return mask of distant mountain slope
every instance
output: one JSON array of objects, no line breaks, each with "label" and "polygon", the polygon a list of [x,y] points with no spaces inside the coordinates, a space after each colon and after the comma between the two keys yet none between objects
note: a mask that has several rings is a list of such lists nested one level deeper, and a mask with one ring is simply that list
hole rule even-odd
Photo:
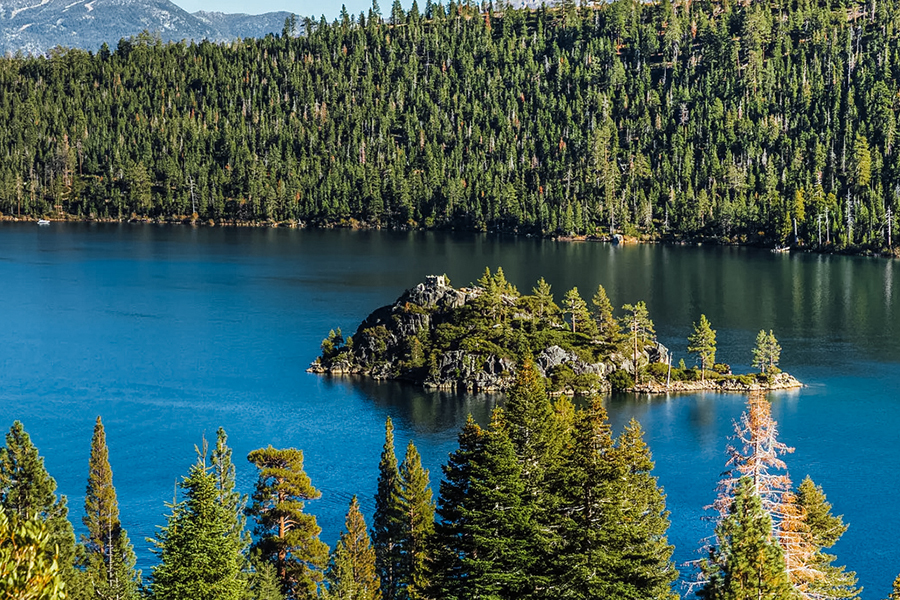
[{"label": "distant mountain slope", "polygon": [[261,37],[269,33],[280,33],[283,28],[285,19],[290,17],[291,13],[285,12],[272,12],[259,15],[237,14],[214,12],[199,11],[192,14],[195,18],[222,33],[226,39],[253,37]]},{"label": "distant mountain slope", "polygon": [[26,53],[41,53],[58,45],[96,50],[106,41],[114,49],[119,39],[135,35],[144,30],[159,34],[164,41],[191,39],[229,40],[239,37],[261,37],[269,33],[280,32],[285,19],[290,13],[282,12],[259,15],[235,15],[201,12],[193,15],[167,0],[1,0],[0,5],[0,53],[14,53],[20,50]]}]

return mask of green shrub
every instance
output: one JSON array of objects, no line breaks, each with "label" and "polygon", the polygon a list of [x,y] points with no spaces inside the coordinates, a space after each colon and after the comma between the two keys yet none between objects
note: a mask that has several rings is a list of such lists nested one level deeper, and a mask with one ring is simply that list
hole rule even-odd
[{"label": "green shrub", "polygon": [[729,375],[732,373],[731,370],[730,365],[723,363],[715,363],[713,366],[713,371],[721,375]]},{"label": "green shrub", "polygon": [[646,372],[656,380],[661,382],[667,379],[669,371],[669,366],[665,363],[652,363],[647,367]]},{"label": "green shrub", "polygon": [[618,369],[609,376],[609,381],[611,386],[614,391],[623,391],[634,387],[634,379],[632,375],[626,371],[621,369]]}]

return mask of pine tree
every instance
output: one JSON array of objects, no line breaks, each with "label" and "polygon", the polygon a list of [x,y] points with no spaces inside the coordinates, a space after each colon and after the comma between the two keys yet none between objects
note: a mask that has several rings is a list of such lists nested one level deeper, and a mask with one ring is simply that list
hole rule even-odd
[{"label": "pine tree", "polygon": [[67,598],[59,570],[56,548],[53,543],[46,522],[37,517],[26,518],[10,517],[0,506],[0,598],[20,600],[63,600]]},{"label": "pine tree", "polygon": [[247,589],[243,600],[284,600],[285,597],[281,590],[281,583],[274,565],[264,560],[256,558],[250,561],[251,568],[245,573]]},{"label": "pine tree", "polygon": [[438,511],[441,517],[435,533],[436,561],[431,597],[449,600],[466,600],[473,598],[508,600],[531,597],[536,587],[546,581],[535,578],[537,530],[524,496],[525,487],[514,448],[496,414],[490,430],[484,431],[470,419],[459,435],[459,447],[445,468]]},{"label": "pine tree", "polygon": [[342,532],[336,548],[332,556],[326,576],[328,585],[326,597],[331,600],[381,600],[380,583],[375,571],[375,554],[355,495],[350,504],[345,523],[346,532]]},{"label": "pine tree", "polygon": [[728,515],[716,528],[717,546],[710,550],[710,557],[703,566],[709,580],[697,596],[709,600],[788,600],[793,597],[782,550],[773,536],[771,519],[763,507],[750,479],[745,477],[740,480],[735,490],[735,496]]},{"label": "pine tree", "polygon": [[669,525],[664,493],[651,473],[654,466],[649,449],[643,438],[643,432],[637,421],[632,419],[618,438],[611,457],[616,469],[611,497],[618,516],[606,515],[608,523],[608,547],[610,579],[605,597],[671,600],[678,597],[670,589],[678,574],[672,561],[673,546],[668,543],[666,536]]},{"label": "pine tree", "polygon": [[386,422],[385,441],[379,465],[379,474],[373,519],[372,539],[375,552],[376,571],[381,583],[381,589],[384,600],[394,600],[398,593],[398,580],[395,571],[400,562],[399,535],[399,526],[400,516],[399,512],[400,478],[397,460],[394,448],[393,425],[389,417]]},{"label": "pine tree", "polygon": [[398,588],[398,599],[418,600],[424,598],[429,585],[428,578],[429,569],[428,558],[430,539],[434,532],[434,504],[430,487],[428,471],[422,468],[420,455],[411,440],[407,447],[406,454],[399,470],[400,482],[399,500],[397,505],[399,522],[397,530],[399,535],[397,540],[400,550],[400,562],[396,565]]},{"label": "pine tree", "polygon": [[639,352],[646,343],[654,339],[655,333],[653,322],[650,320],[648,311],[644,301],[640,301],[635,305],[625,304],[622,309],[627,313],[621,320],[623,327],[628,333],[628,338],[631,343],[633,351],[632,356],[634,363],[635,381],[640,384],[640,377]]},{"label": "pine tree", "polygon": [[586,304],[579,294],[577,287],[570,289],[564,296],[563,301],[564,312],[570,316],[572,330],[573,334],[579,331],[587,335],[596,335],[596,325],[591,317]]},{"label": "pine tree", "polygon": [[84,592],[84,581],[80,572],[74,566],[76,549],[73,528],[67,517],[68,512],[66,497],[62,495],[58,500],[55,494],[56,482],[45,469],[43,460],[20,421],[15,421],[6,436],[6,446],[0,449],[0,505],[11,520],[24,522],[35,517],[45,522],[50,539],[50,547],[56,547],[59,572],[69,598],[79,598]]},{"label": "pine tree", "polygon": [[542,276],[532,290],[537,309],[537,316],[539,321],[543,321],[552,317],[560,309],[554,302],[551,285],[545,281]]},{"label": "pine tree", "polygon": [[811,574],[801,573],[801,577],[792,578],[805,597],[810,598],[852,599],[860,596],[861,589],[856,586],[856,574],[845,570],[845,567],[832,564],[837,557],[823,551],[835,545],[849,526],[843,523],[842,516],[834,516],[831,512],[832,506],[828,501],[821,487],[816,485],[808,475],[797,488],[796,503],[800,508],[812,551],[807,566]]},{"label": "pine tree", "polygon": [[254,530],[257,539],[254,548],[264,559],[274,563],[286,597],[293,599],[314,598],[328,558],[328,546],[318,539],[320,531],[314,516],[304,513],[304,501],[320,498],[321,493],[312,486],[310,479],[303,469],[303,453],[295,448],[277,449],[270,446],[250,452],[247,460],[259,468],[260,472],[247,514],[255,518],[257,524]]},{"label": "pine tree", "polygon": [[598,284],[598,288],[592,299],[594,320],[600,336],[605,342],[612,344],[617,342],[620,335],[619,326],[613,314],[613,307],[604,287]]},{"label": "pine tree", "polygon": [[93,597],[102,600],[124,600],[137,598],[141,575],[135,571],[136,558],[131,544],[120,522],[117,498],[112,479],[113,474],[109,463],[105,432],[99,415],[95,425],[92,441],[83,522],[89,534],[81,536],[84,549],[83,564],[93,590]]},{"label": "pine tree", "polygon": [[221,426],[217,431],[216,445],[210,454],[211,469],[216,479],[216,488],[218,492],[218,500],[225,510],[230,522],[230,532],[241,545],[242,550],[249,546],[251,540],[249,535],[246,531],[246,522],[245,509],[248,497],[236,491],[236,469],[232,459],[232,450],[227,444],[227,434]]},{"label": "pine tree", "polygon": [[701,380],[705,380],[705,374],[706,370],[710,369],[715,362],[716,346],[716,331],[711,329],[710,324],[705,315],[701,314],[699,325],[697,323],[693,323],[694,331],[688,338],[688,352],[696,355],[700,361],[701,371]]},{"label": "pine tree", "polygon": [[244,562],[240,543],[231,532],[231,516],[220,502],[215,475],[199,460],[191,468],[188,475],[179,485],[184,492],[184,499],[173,506],[166,526],[162,528],[154,542],[159,561],[152,571],[150,590],[153,600],[242,600],[246,593],[246,581],[241,572]]},{"label": "pine tree", "polygon": [[465,528],[470,510],[469,503],[472,497],[470,493],[473,465],[483,451],[484,431],[469,414],[458,436],[458,448],[450,455],[447,464],[443,466],[443,475],[436,511],[439,517],[435,527],[435,535],[433,539],[434,559],[432,566],[430,595],[435,598],[444,598],[448,600],[461,600],[468,597],[471,576],[466,561],[475,551],[472,534]]},{"label": "pine tree", "polygon": [[892,588],[892,592],[886,600],[900,600],[900,576],[899,574],[895,580],[894,580]]},{"label": "pine tree", "polygon": [[650,472],[654,467],[639,425],[633,420],[614,444],[601,398],[595,398],[589,407],[580,411],[576,417],[573,452],[567,466],[566,489],[568,493],[564,507],[563,536],[565,546],[558,556],[561,585],[573,598],[620,598],[673,599],[671,584],[678,575],[671,560],[672,550],[665,537],[669,525],[664,496]]},{"label": "pine tree", "polygon": [[533,568],[530,574],[534,588],[543,590],[544,597],[552,597],[556,593],[549,584],[554,557],[562,543],[559,533],[557,509],[561,499],[563,468],[567,455],[566,434],[558,421],[540,376],[531,359],[526,359],[516,374],[514,382],[508,393],[505,408],[494,417],[492,430],[502,430],[510,438],[521,472],[520,476],[524,487],[523,510],[527,510],[538,532],[532,539],[531,551]]},{"label": "pine tree", "polygon": [[767,333],[761,329],[756,339],[756,345],[753,351],[753,358],[752,365],[760,369],[760,372],[764,374],[773,372],[779,363],[781,348],[771,330]]}]

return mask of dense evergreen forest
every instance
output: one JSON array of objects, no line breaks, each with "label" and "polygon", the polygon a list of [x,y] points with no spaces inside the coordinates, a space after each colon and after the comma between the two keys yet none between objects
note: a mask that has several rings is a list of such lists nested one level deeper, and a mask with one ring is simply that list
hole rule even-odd
[{"label": "dense evergreen forest", "polygon": [[[119,514],[104,427],[98,416],[92,440],[81,542],[76,543],[65,497],[56,497],[56,485],[21,423],[13,424],[0,451],[0,596],[18,600],[312,600],[455,600],[592,599],[675,600],[682,595],[710,600],[813,600],[858,598],[857,578],[827,553],[847,529],[819,486],[807,478],[795,489],[781,456],[793,450],[779,441],[768,401],[760,394],[752,395],[736,429],[718,496],[709,508],[716,512],[714,537],[699,542],[707,557],[690,565],[675,565],[666,535],[670,523],[665,494],[652,473],[654,465],[640,425],[634,419],[615,436],[599,395],[578,409],[567,396],[551,400],[532,361],[523,364],[503,408],[495,410],[486,428],[469,419],[458,435],[458,446],[443,468],[437,501],[415,445],[409,441],[402,462],[396,454],[392,423],[388,418],[370,531],[354,495],[335,551],[319,540],[320,528],[305,506],[322,496],[305,472],[302,450],[267,447],[252,451],[246,459],[257,469],[257,482],[250,499],[235,488],[237,468],[222,428],[212,449],[204,440],[166,520],[153,541],[157,560],[148,574],[135,571],[135,555]],[[693,572],[683,590],[675,588],[680,570]],[[900,598],[900,577],[890,599]]]},{"label": "dense evergreen forest", "polygon": [[397,1],[385,17],[376,4],[365,14],[301,23],[304,36],[294,36],[288,22],[283,35],[223,44],[162,44],[147,34],[92,52],[58,49],[46,57],[0,59],[0,211],[7,215],[75,215],[82,218],[192,218],[208,220],[407,227],[445,227],[557,234],[614,232],[741,242],[797,243],[816,248],[882,248],[891,245],[900,185],[900,162],[895,157],[900,83],[900,7],[895,0],[844,3],[825,0],[772,3],[717,0],[641,2],[631,0],[530,10],[429,1],[406,12]]}]

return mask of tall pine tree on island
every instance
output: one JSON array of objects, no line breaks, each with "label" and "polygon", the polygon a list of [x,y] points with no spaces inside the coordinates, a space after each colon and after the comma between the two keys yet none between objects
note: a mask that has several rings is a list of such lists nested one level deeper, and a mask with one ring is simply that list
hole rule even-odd
[{"label": "tall pine tree on island", "polygon": [[397,541],[400,551],[400,560],[396,567],[398,588],[397,597],[401,600],[424,600],[429,586],[428,576],[430,568],[428,563],[431,539],[434,532],[434,514],[435,508],[429,483],[429,472],[422,467],[421,458],[414,444],[409,441],[404,459],[399,468],[400,489],[397,507],[398,513]]},{"label": "tall pine tree on island", "polygon": [[256,541],[254,548],[264,559],[274,564],[286,596],[292,600],[315,598],[328,560],[328,546],[318,538],[321,531],[314,516],[303,512],[304,501],[320,498],[321,494],[312,484],[310,479],[303,469],[303,453],[296,448],[276,449],[270,446],[250,452],[248,460],[259,468],[260,472],[247,514],[255,518],[257,524],[254,530]]},{"label": "tall pine tree on island", "polygon": [[221,502],[216,477],[205,464],[202,458],[190,467],[189,475],[178,484],[184,492],[184,500],[171,506],[172,510],[167,523],[153,541],[159,561],[151,573],[150,594],[154,600],[243,600],[247,591],[246,580],[242,573],[245,561],[241,553],[243,544],[232,532],[233,517]]},{"label": "tall pine tree on island", "polygon": [[396,570],[400,562],[399,530],[400,516],[399,509],[400,485],[400,475],[394,446],[393,425],[389,417],[385,426],[385,442],[379,464],[379,474],[375,499],[375,509],[373,517],[372,538],[375,557],[376,571],[380,581],[383,600],[396,600],[399,588]]},{"label": "tall pine tree on island", "polygon": [[325,576],[328,588],[322,593],[325,600],[382,600],[380,585],[375,568],[375,555],[356,496],[351,501],[345,521],[346,532],[342,532]]},{"label": "tall pine tree on island", "polygon": [[715,361],[716,347],[716,331],[712,329],[709,322],[704,314],[701,314],[699,324],[693,323],[694,331],[688,338],[688,352],[697,356],[700,362],[701,374],[701,381],[705,380],[705,372],[712,368]]},{"label": "tall pine tree on island", "polygon": [[75,566],[76,546],[73,528],[67,517],[68,513],[66,496],[56,497],[56,483],[44,467],[44,462],[20,421],[15,421],[5,438],[6,444],[0,451],[0,505],[11,520],[18,522],[36,518],[45,522],[49,538],[48,548],[56,548],[59,573],[69,599],[83,598],[86,593],[83,575]]},{"label": "tall pine tree on island", "polygon": [[98,415],[92,437],[88,481],[85,499],[83,523],[88,533],[82,536],[84,551],[82,563],[93,591],[92,596],[98,600],[130,600],[138,598],[138,588],[140,584],[140,574],[135,571],[136,558],[132,546],[120,521],[116,492],[113,483],[104,428]]}]

